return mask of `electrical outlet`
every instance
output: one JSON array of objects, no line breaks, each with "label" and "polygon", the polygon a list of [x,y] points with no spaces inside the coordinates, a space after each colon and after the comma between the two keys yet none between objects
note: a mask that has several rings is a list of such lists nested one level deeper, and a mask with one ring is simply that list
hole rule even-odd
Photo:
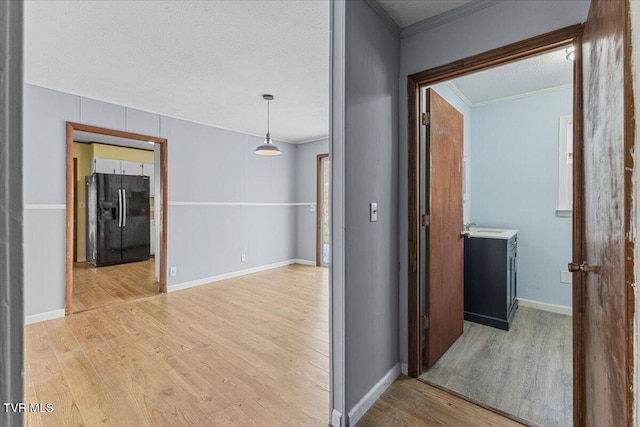
[{"label": "electrical outlet", "polygon": [[171,267],[170,270],[170,277],[174,277],[177,276],[177,267]]},{"label": "electrical outlet", "polygon": [[246,262],[246,254],[242,254],[241,257],[241,262]]}]

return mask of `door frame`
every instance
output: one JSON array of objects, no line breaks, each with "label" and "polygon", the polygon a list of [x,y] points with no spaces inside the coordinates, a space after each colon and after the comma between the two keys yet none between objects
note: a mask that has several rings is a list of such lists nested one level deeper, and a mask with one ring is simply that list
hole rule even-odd
[{"label": "door frame", "polygon": [[[582,40],[583,24],[576,24],[449,63],[407,76],[408,104],[408,370],[409,375],[416,378],[422,374],[421,333],[421,302],[423,298],[420,285],[420,243],[420,196],[422,189],[420,183],[420,119],[419,92],[422,87],[492,68],[573,44],[575,48],[573,105],[574,109],[574,139],[573,228],[572,259],[584,259],[584,202],[583,150],[582,59]],[[572,287],[573,335],[573,383],[574,425],[583,425],[585,417],[585,390],[584,386],[585,370],[583,339],[583,275],[574,274]]]},{"label": "door frame", "polygon": [[65,315],[71,314],[73,305],[73,250],[75,238],[74,222],[76,213],[74,209],[76,202],[74,195],[73,142],[74,130],[155,143],[160,145],[161,212],[160,263],[159,292],[167,293],[167,253],[168,179],[168,140],[164,138],[116,130],[72,122],[66,122],[66,256],[65,279],[66,286],[65,291]]},{"label": "door frame", "polygon": [[322,242],[321,238],[322,228],[321,224],[322,218],[322,160],[329,157],[329,153],[318,154],[316,164],[317,168],[316,179],[316,266],[322,266]]},{"label": "door frame", "polygon": [[[73,208],[73,212],[74,218],[73,216],[74,237],[77,233],[77,220],[78,214],[77,207],[77,203],[74,202],[77,197],[77,159],[75,156],[73,159],[73,180],[74,184],[73,187],[74,201]],[[77,239],[73,238],[73,261],[77,263]]]}]

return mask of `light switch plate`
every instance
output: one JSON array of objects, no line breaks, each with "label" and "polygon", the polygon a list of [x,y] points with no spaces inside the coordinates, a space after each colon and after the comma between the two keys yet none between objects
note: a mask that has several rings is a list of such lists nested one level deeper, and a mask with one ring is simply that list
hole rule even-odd
[{"label": "light switch plate", "polygon": [[572,273],[571,273],[568,271],[561,271],[560,274],[561,274],[560,281],[561,283],[570,284],[572,283]]},{"label": "light switch plate", "polygon": [[376,202],[372,202],[371,204],[370,202],[370,222],[375,222],[377,221],[377,217],[378,211],[377,204]]},{"label": "light switch plate", "polygon": [[177,276],[177,267],[171,267],[170,270],[170,277],[174,277]]}]

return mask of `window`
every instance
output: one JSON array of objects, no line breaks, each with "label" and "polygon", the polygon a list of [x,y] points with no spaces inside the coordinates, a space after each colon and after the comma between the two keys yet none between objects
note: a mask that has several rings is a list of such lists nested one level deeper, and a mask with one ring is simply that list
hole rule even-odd
[{"label": "window", "polygon": [[559,162],[558,199],[557,216],[566,217],[572,215],[573,181],[573,116],[560,116],[559,149]]}]

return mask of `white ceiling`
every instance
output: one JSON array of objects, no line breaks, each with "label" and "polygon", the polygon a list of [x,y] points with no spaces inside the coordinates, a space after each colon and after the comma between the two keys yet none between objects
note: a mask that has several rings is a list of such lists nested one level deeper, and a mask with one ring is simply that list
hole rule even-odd
[{"label": "white ceiling", "polygon": [[154,151],[155,144],[143,141],[107,135],[106,135],[74,130],[73,140],[78,142],[93,143],[101,143],[145,150]]},{"label": "white ceiling", "polygon": [[266,131],[266,103],[260,96],[265,93],[273,94],[276,98],[271,104],[271,134],[274,139],[299,142],[321,138],[328,134],[329,59],[329,1],[246,0],[196,1],[49,1],[25,2],[25,80],[30,83],[144,110],[262,136]]},{"label": "white ceiling", "polygon": [[573,62],[566,59],[565,47],[562,49],[526,59],[520,61],[452,80],[452,83],[460,94],[467,100],[469,105],[480,105],[498,100],[520,96],[566,85],[573,84]]},{"label": "white ceiling", "polygon": [[383,7],[395,22],[402,28],[404,28],[421,21],[451,10],[470,2],[472,0],[377,0],[379,4]]}]

